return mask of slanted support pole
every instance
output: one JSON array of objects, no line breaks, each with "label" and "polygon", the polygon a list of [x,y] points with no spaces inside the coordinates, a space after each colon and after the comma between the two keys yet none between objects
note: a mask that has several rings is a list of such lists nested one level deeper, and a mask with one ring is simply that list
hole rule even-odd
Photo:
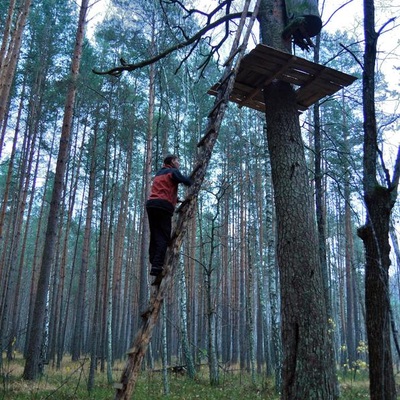
[{"label": "slanted support pole", "polygon": [[200,141],[198,146],[199,150],[191,176],[193,183],[188,190],[188,194],[183,202],[177,210],[178,216],[175,227],[172,234],[171,243],[167,250],[162,279],[159,286],[154,286],[148,308],[142,314],[143,323],[136,335],[131,348],[127,353],[128,357],[120,382],[115,385],[116,391],[115,400],[130,400],[140,372],[142,361],[151,339],[153,330],[157,322],[165,294],[171,285],[176,266],[179,260],[180,250],[189,222],[193,216],[198,195],[217,139],[220,126],[229,101],[240,62],[244,54],[253,25],[256,18],[261,0],[257,0],[256,4],[245,33],[239,51],[237,51],[247,17],[251,0],[246,0],[245,5],[235,38],[222,80],[223,84],[219,87],[214,106],[208,117],[208,123],[205,130],[206,134]]}]

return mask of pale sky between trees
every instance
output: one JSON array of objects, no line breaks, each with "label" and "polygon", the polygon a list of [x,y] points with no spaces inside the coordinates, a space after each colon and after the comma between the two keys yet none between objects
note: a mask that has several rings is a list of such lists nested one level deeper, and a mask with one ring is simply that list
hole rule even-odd
[{"label": "pale sky between trees", "polygon": [[[385,30],[378,43],[380,53],[378,55],[378,68],[382,68],[391,89],[400,91],[400,81],[398,78],[398,71],[395,71],[395,67],[399,68],[400,62],[400,0],[382,0],[376,2],[376,30],[378,30],[391,18],[396,18],[396,20],[388,25]],[[341,0],[340,2],[335,0],[320,0],[319,3],[322,14],[323,28],[331,32],[338,30],[347,30],[350,32],[356,32],[361,41],[363,37],[363,28],[362,24],[363,14],[363,0]],[[94,28],[96,24],[103,19],[109,6],[110,0],[94,0],[89,12],[89,22],[88,26],[89,32]],[[393,113],[399,110],[399,100],[387,103],[388,112]],[[207,7],[207,4],[213,2],[213,0],[200,0],[199,7]]]}]

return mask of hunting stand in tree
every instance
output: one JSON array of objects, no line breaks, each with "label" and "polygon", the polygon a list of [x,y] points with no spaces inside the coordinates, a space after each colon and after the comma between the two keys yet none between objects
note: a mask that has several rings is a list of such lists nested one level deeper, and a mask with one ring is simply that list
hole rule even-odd
[{"label": "hunting stand in tree", "polygon": [[[313,104],[325,97],[333,94],[347,86],[351,85],[357,78],[330,68],[264,45],[259,44],[242,59],[229,100],[236,103],[241,107],[245,106],[265,113],[265,102],[263,94],[263,89],[276,79],[294,85],[296,89],[296,98],[299,111],[304,111]],[[208,93],[215,96],[220,86],[219,81],[209,89]]]}]

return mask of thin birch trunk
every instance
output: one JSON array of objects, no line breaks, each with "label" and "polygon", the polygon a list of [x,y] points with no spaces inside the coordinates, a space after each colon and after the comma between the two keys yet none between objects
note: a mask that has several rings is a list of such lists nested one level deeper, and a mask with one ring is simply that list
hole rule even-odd
[{"label": "thin birch trunk", "polygon": [[197,311],[199,301],[196,275],[196,265],[195,261],[196,253],[196,237],[197,219],[193,218],[190,223],[188,231],[188,242],[187,251],[188,255],[186,259],[187,260],[186,264],[187,294],[186,296],[188,304],[188,315],[189,319],[188,326],[188,337],[190,337],[192,342],[191,353],[191,357],[194,367],[195,365],[197,353],[196,348],[196,328],[198,324]]},{"label": "thin birch trunk", "polygon": [[167,317],[166,306],[163,302],[162,309],[162,316],[161,314],[162,320],[162,366],[163,386],[163,390],[165,396],[169,395],[170,391],[169,379],[168,374],[168,351],[167,328]]},{"label": "thin birch trunk", "polygon": [[107,345],[106,353],[107,361],[107,379],[109,384],[113,383],[112,371],[113,361],[113,333],[114,333],[112,328],[113,314],[113,268],[110,268],[110,271],[108,279],[108,301],[107,324],[107,333],[106,337]]},{"label": "thin birch trunk", "polygon": [[268,206],[268,204],[264,204],[262,196],[269,187],[268,182],[264,183],[264,189],[262,184],[261,169],[257,162],[256,171],[256,185],[255,190],[258,194],[256,197],[255,217],[258,222],[258,242],[257,240],[259,259],[255,263],[256,267],[255,274],[257,281],[257,290],[259,307],[260,325],[260,331],[258,347],[263,354],[259,354],[259,362],[264,362],[266,365],[266,371],[267,375],[271,375],[272,361],[269,349],[269,334],[268,311],[267,300],[268,300],[265,282],[265,276],[264,272],[267,266],[267,240],[266,231],[268,230],[266,218],[266,211],[264,211]]},{"label": "thin birch trunk", "polygon": [[[247,274],[248,275],[247,282],[247,292],[246,307],[246,311],[247,323],[246,321],[248,336],[247,334],[248,342],[250,367],[250,371],[252,382],[255,386],[256,382],[256,371],[255,364],[256,366],[255,348],[254,325],[254,289],[255,291],[253,276],[253,261],[251,255],[250,247],[250,243],[248,241],[247,246],[248,255],[247,258],[248,269]],[[248,239],[250,242],[250,236],[248,233]],[[253,241],[256,238],[252,237]]]},{"label": "thin birch trunk", "polygon": [[346,171],[345,185],[344,190],[345,201],[344,205],[345,209],[345,275],[346,301],[346,333],[347,355],[347,362],[350,369],[353,369],[357,360],[356,350],[357,344],[355,340],[354,319],[354,299],[353,282],[354,278],[353,263],[353,254],[354,250],[352,225],[351,220],[350,187],[350,172]]},{"label": "thin birch trunk", "polygon": [[187,374],[192,380],[195,376],[195,371],[193,359],[190,349],[188,333],[188,321],[187,298],[187,290],[186,283],[185,268],[184,263],[180,263],[178,273],[179,271],[179,288],[180,310],[180,315],[181,317],[180,322],[181,338],[183,355],[185,362]]},{"label": "thin birch trunk", "polygon": [[271,349],[274,369],[275,371],[275,386],[277,391],[281,391],[282,377],[282,344],[279,320],[280,319],[279,312],[280,305],[278,296],[280,284],[279,283],[279,271],[276,256],[276,241],[275,243],[276,231],[274,209],[274,202],[272,182],[271,165],[268,151],[268,147],[266,131],[266,127],[264,124],[264,148],[266,157],[265,172],[265,179],[267,183],[265,194],[266,213],[265,218],[267,231],[266,236],[268,241],[267,246],[267,260],[266,271],[268,279],[268,291],[270,308],[271,322],[271,334],[272,344]]},{"label": "thin birch trunk", "polygon": [[212,296],[211,274],[209,269],[204,271],[204,282],[206,290],[207,317],[207,326],[208,348],[208,355],[209,377],[210,382],[211,386],[217,386],[219,383],[219,377],[218,362],[216,352],[216,331],[215,333],[216,325],[216,319]]}]

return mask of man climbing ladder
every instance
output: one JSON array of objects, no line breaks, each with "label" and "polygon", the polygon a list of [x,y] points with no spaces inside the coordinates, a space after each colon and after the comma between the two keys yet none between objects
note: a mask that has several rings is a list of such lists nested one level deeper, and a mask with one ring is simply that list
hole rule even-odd
[{"label": "man climbing ladder", "polygon": [[198,155],[190,177],[193,182],[184,201],[177,211],[179,213],[164,264],[165,270],[162,275],[166,274],[158,288],[153,291],[147,310],[142,314],[143,322],[133,341],[131,349],[127,352],[128,358],[119,383],[115,384],[116,391],[115,400],[130,400],[141,368],[141,364],[152,336],[152,332],[158,320],[165,293],[170,284],[179,256],[179,251],[185,234],[187,230],[188,221],[193,217],[197,196],[205,176],[206,171],[224,114],[233,88],[235,77],[245,50],[255,20],[257,15],[261,0],[257,0],[256,4],[243,38],[241,46],[240,42],[247,17],[251,0],[246,0],[245,5],[228,60],[225,64],[225,71],[222,77],[220,86],[216,97],[215,104],[208,116],[208,123],[203,137],[198,144]]},{"label": "man climbing ladder", "polygon": [[178,190],[178,184],[182,183],[187,186],[191,186],[192,182],[190,178],[183,176],[179,170],[180,165],[178,156],[171,154],[165,157],[163,166],[156,174],[153,181],[149,198],[146,205],[150,229],[150,235],[149,258],[151,266],[150,275],[157,277],[152,285],[158,285],[162,278],[163,267],[165,256],[171,237],[171,224],[172,218],[178,198],[177,194]]}]

